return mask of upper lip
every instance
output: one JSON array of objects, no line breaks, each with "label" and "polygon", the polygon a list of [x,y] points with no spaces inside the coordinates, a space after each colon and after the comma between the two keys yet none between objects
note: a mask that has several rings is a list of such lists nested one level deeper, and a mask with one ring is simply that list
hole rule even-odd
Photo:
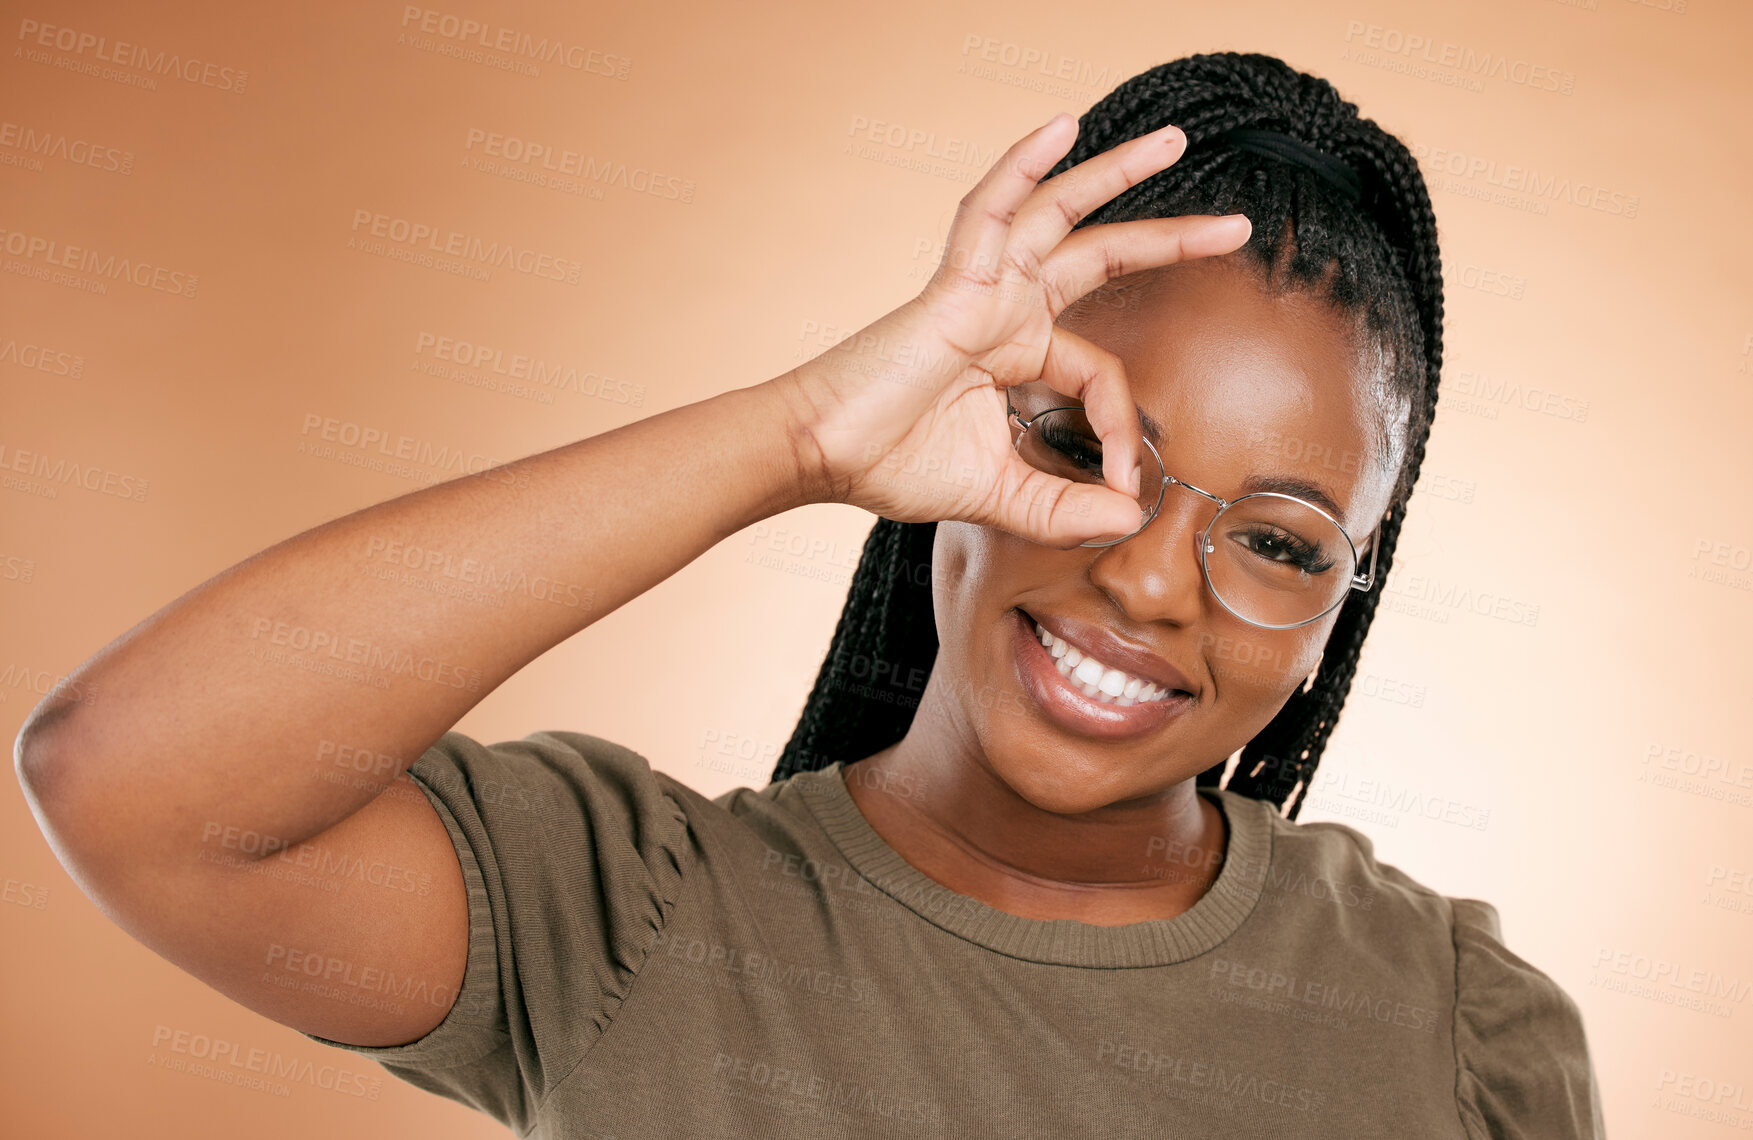
[{"label": "upper lip", "polygon": [[1164,687],[1194,693],[1193,683],[1167,661],[1141,645],[1124,639],[1105,626],[1088,623],[1061,615],[1038,615],[1023,611],[1025,616],[1038,623],[1055,636],[1069,643],[1087,656],[1093,657],[1101,663]]}]

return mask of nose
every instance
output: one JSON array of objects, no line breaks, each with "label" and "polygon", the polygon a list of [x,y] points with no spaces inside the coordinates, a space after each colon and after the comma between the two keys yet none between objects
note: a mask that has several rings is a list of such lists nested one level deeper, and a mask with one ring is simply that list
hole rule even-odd
[{"label": "nose", "polygon": [[1200,540],[1219,507],[1206,497],[1177,484],[1167,485],[1160,509],[1141,531],[1116,545],[1100,548],[1088,571],[1093,583],[1112,596],[1132,619],[1139,622],[1161,621],[1186,626],[1197,620],[1207,602],[1207,588],[1200,560]]}]

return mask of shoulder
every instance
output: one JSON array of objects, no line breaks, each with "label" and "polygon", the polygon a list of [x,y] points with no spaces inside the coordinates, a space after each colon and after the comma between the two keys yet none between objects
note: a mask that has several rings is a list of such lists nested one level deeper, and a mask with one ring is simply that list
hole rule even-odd
[{"label": "shoulder", "polygon": [[1225,791],[1225,803],[1240,811],[1254,811],[1264,817],[1270,838],[1268,863],[1261,876],[1263,891],[1290,895],[1290,901],[1332,904],[1318,909],[1334,914],[1362,936],[1371,927],[1380,935],[1391,930],[1400,944],[1410,932],[1422,931],[1428,942],[1449,949],[1451,917],[1448,898],[1391,864],[1378,859],[1372,838],[1345,824],[1327,821],[1293,821],[1285,818],[1274,805]]},{"label": "shoulder", "polygon": [[1510,950],[1503,939],[1498,913],[1490,903],[1474,899],[1452,899],[1457,994],[1454,1036],[1458,1067],[1457,1098],[1462,1117],[1474,1136],[1600,1137],[1604,1134],[1600,1101],[1582,1013],[1577,1003],[1555,980]]},{"label": "shoulder", "polygon": [[611,891],[636,890],[667,906],[693,856],[688,816],[666,781],[637,751],[592,735],[562,731],[535,732],[521,739],[488,744],[454,730],[444,733],[408,771],[447,809],[454,841],[501,878],[507,890],[523,890],[546,905],[559,905],[554,888],[607,876]]},{"label": "shoulder", "polygon": [[508,820],[521,811],[526,822],[534,815],[548,822],[582,814],[595,826],[623,829],[642,821],[649,827],[666,820],[665,833],[687,824],[703,801],[691,788],[654,766],[641,753],[625,745],[587,733],[562,730],[537,731],[518,739],[488,744],[453,730],[445,733],[411,768],[409,773],[450,798],[464,796],[476,806]]},{"label": "shoulder", "polygon": [[[758,790],[741,786],[709,798],[629,745],[583,732],[547,729],[516,740],[486,745],[454,731],[446,733],[410,772],[448,799],[467,798],[492,829],[541,823],[550,841],[583,831],[630,840],[649,856],[663,855],[683,869],[698,860],[713,864],[741,856],[764,841],[789,846],[825,838],[794,778],[773,782]],[[818,772],[799,775],[819,780]]]},{"label": "shoulder", "polygon": [[513,807],[540,808],[556,806],[552,800],[569,798],[561,789],[591,787],[606,794],[612,792],[633,798],[662,794],[648,761],[631,749],[588,734],[556,730],[531,733],[522,739],[487,743],[454,730],[445,732],[409,770],[426,784],[463,784],[475,800],[486,805],[504,802]]},{"label": "shoulder", "polygon": [[1599,1096],[1580,1007],[1554,979],[1508,949],[1496,907],[1483,900],[1444,895],[1378,858],[1372,839],[1347,824],[1329,821],[1292,822],[1269,804],[1244,800],[1266,815],[1272,836],[1272,855],[1263,891],[1276,889],[1304,898],[1325,895],[1337,904],[1303,912],[1315,920],[1301,924],[1309,941],[1332,940],[1392,971],[1416,970],[1440,984],[1452,1003],[1457,1107],[1470,1137],[1596,1137],[1603,1136]]}]

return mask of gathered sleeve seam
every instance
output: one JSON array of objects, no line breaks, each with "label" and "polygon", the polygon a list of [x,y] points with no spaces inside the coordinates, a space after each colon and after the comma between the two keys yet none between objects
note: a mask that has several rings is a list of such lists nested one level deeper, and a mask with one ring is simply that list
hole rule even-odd
[{"label": "gathered sleeve seam", "polygon": [[664,877],[670,881],[659,899],[659,911],[639,962],[621,989],[621,997],[604,1016],[601,1028],[562,1075],[549,1083],[532,1116],[532,1128],[557,1089],[564,1085],[612,1030],[621,1009],[632,996],[635,987],[653,956],[657,938],[683,900],[683,895],[698,879],[688,876],[699,860],[699,839],[687,814],[675,797],[665,792],[665,799],[674,810],[674,816],[681,826],[679,841],[680,859],[672,852],[670,861],[672,873]]}]

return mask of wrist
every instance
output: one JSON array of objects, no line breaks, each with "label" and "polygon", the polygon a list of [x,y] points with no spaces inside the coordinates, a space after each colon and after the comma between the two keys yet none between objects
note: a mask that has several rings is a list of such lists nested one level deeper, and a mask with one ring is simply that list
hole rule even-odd
[{"label": "wrist", "polygon": [[794,369],[756,387],[771,407],[771,413],[779,423],[787,457],[794,471],[796,505],[845,501],[843,491],[838,486],[814,429],[819,420],[819,403],[799,371]]}]

